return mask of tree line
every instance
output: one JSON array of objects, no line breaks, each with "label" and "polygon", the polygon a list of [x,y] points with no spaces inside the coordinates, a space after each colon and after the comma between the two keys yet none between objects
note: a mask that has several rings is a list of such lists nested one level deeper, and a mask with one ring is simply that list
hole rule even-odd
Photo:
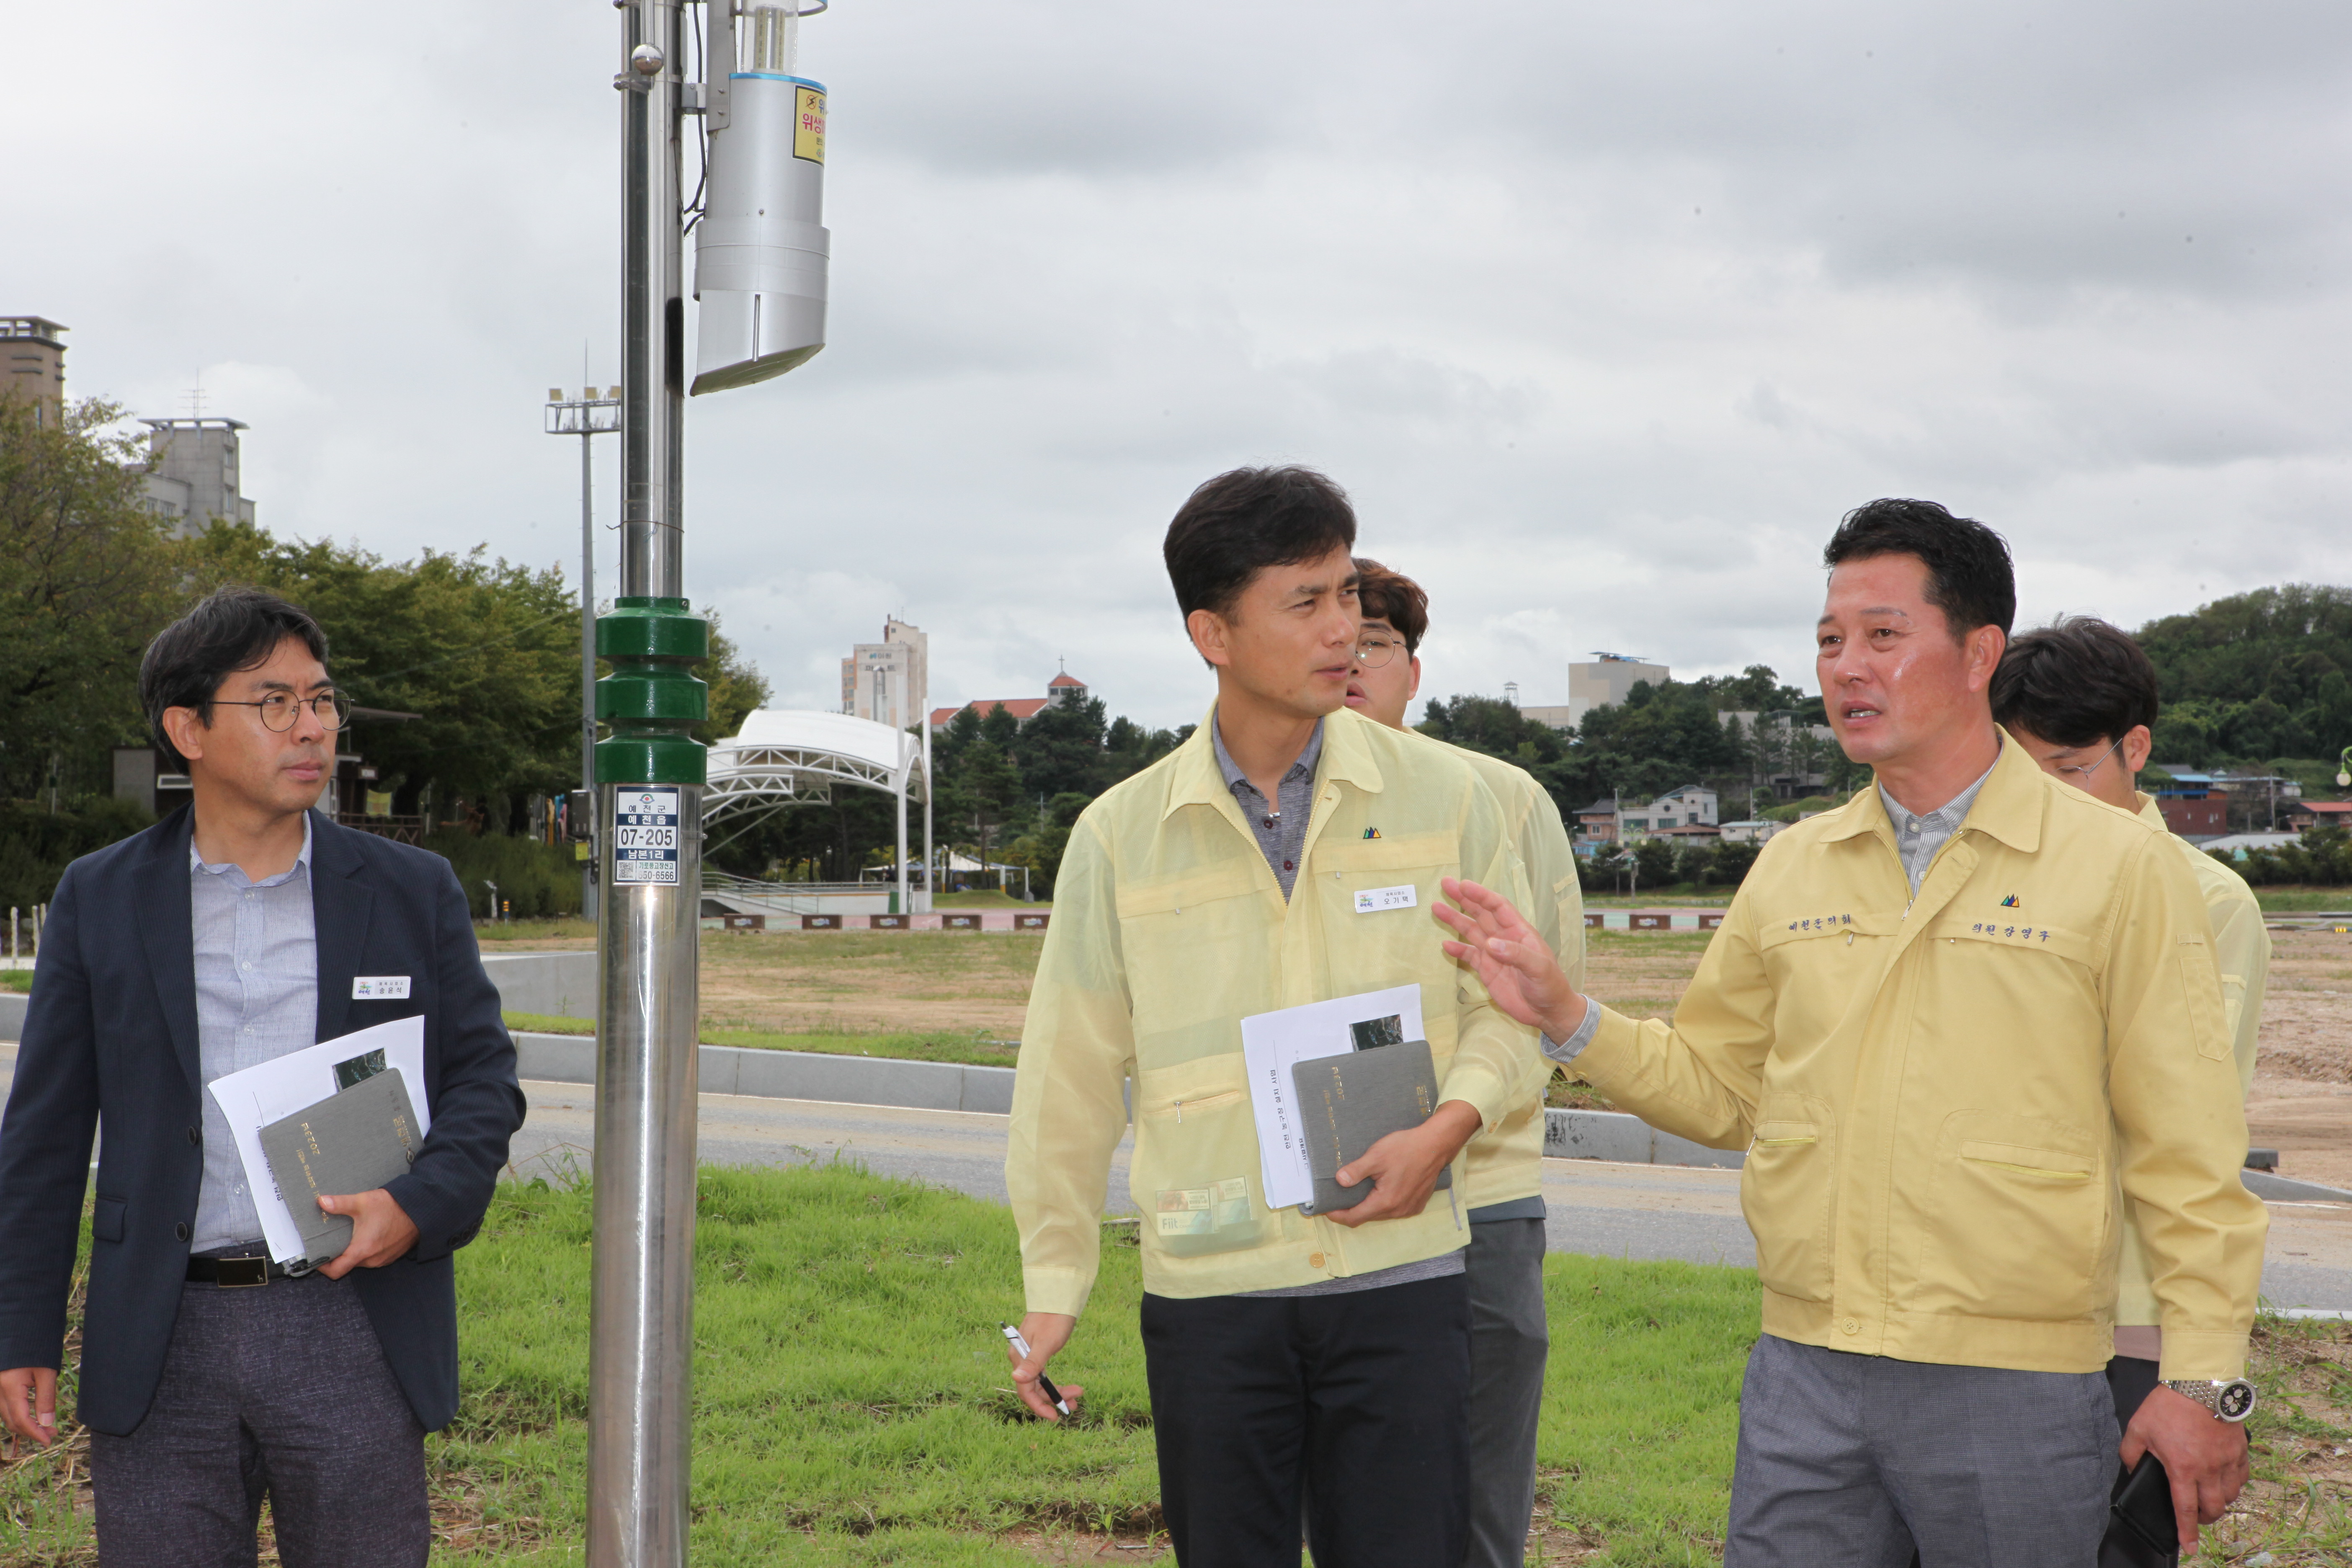
[{"label": "tree line", "polygon": [[[534,568],[475,551],[390,561],[352,543],[278,538],[256,525],[220,521],[186,539],[145,503],[142,443],[120,432],[125,410],[98,398],[68,403],[60,421],[37,423],[28,399],[0,395],[0,845],[22,847],[6,878],[21,903],[47,896],[64,860],[136,828],[139,816],[112,800],[112,749],[149,740],[136,692],[139,658],[152,637],[213,588],[236,582],[276,592],[310,610],[328,633],[334,679],[357,706],[417,716],[404,722],[358,721],[340,749],[364,756],[399,816],[430,815],[468,835],[514,835],[528,827],[530,799],[577,786],[580,738],[579,599],[557,567]],[[768,694],[764,679],[714,626],[712,655],[696,671],[711,688],[711,719],[696,731],[706,742],[730,735]],[[88,829],[27,823],[32,816],[88,819]]]}]

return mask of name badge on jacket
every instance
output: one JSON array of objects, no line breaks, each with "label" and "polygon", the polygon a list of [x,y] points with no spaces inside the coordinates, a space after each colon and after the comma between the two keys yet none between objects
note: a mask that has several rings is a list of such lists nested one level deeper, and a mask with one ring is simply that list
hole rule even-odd
[{"label": "name badge on jacket", "polygon": [[1355,894],[1354,910],[1359,914],[1414,908],[1417,902],[1414,885],[1407,885],[1360,891]]},{"label": "name badge on jacket", "polygon": [[353,977],[351,997],[354,1000],[409,999],[411,993],[411,977],[406,975]]}]

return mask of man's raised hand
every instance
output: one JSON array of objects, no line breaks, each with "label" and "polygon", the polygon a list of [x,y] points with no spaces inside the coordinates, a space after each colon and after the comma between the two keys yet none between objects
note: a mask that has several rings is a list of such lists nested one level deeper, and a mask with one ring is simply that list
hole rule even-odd
[{"label": "man's raised hand", "polygon": [[1433,903],[1433,914],[1461,939],[1442,943],[1449,956],[1472,967],[1501,1012],[1521,1023],[1539,1029],[1554,1041],[1565,1039],[1581,1024],[1586,1005],[1539,935],[1504,897],[1471,881],[1446,877],[1442,882],[1443,890],[1460,909]]}]

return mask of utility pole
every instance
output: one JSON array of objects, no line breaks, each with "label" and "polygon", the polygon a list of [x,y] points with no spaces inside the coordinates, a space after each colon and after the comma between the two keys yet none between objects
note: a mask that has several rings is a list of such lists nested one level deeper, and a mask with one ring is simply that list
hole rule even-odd
[{"label": "utility pole", "polygon": [[[597,724],[595,710],[595,563],[593,486],[593,437],[620,430],[622,388],[615,386],[601,397],[594,386],[586,384],[579,399],[566,399],[561,388],[551,388],[544,412],[544,430],[551,435],[577,435],[581,441],[582,550],[581,574],[582,785],[593,799],[595,787],[594,755]],[[596,841],[592,826],[587,844],[588,858],[582,868],[583,918],[592,921],[598,918],[595,892]]]},{"label": "utility pole", "polygon": [[596,621],[594,650],[613,669],[595,688],[595,715],[609,731],[593,749],[601,883],[587,1476],[589,1568],[683,1568],[688,1527],[701,826],[708,749],[689,731],[708,717],[708,689],[691,671],[709,650],[709,624],[691,614],[683,579],[683,414],[689,389],[685,268],[684,116],[702,114],[704,153],[694,292],[701,306],[691,391],[746,386],[788,372],[823,348],[830,237],[820,222],[826,89],[794,74],[799,1],[707,0],[710,55],[702,83],[688,81],[687,0],[619,0],[621,37],[622,316],[620,585],[612,611]]}]

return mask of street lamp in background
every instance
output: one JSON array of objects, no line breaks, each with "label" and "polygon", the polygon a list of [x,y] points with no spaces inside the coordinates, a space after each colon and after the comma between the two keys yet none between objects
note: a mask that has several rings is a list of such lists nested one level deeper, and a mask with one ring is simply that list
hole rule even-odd
[{"label": "street lamp in background", "polygon": [[[594,535],[593,487],[593,437],[620,431],[623,389],[614,385],[602,396],[592,385],[576,399],[567,398],[562,388],[550,388],[544,413],[544,430],[551,435],[577,435],[581,441],[582,557],[580,580],[582,632],[582,786],[593,803],[595,784],[593,754],[597,725],[595,715],[595,651]],[[594,839],[592,822],[587,835],[573,834],[587,843],[587,859],[583,868],[583,919],[596,920]]]}]

